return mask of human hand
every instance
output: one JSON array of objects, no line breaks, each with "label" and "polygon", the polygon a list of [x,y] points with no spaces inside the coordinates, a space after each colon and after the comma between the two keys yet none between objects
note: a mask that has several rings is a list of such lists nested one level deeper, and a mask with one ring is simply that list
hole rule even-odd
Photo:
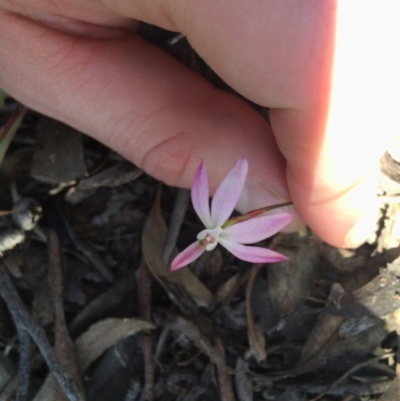
[{"label": "human hand", "polygon": [[[199,1],[179,0],[118,0],[0,0],[0,87],[29,107],[63,121],[107,144],[155,177],[171,185],[190,187],[197,164],[203,158],[209,170],[211,188],[215,187],[240,157],[247,157],[250,164],[247,186],[241,201],[242,211],[292,199],[299,216],[323,239],[335,246],[355,246],[364,240],[375,217],[375,201],[377,162],[386,145],[386,139],[395,133],[400,70],[395,51],[399,37],[396,5],[391,2],[332,0]],[[271,126],[242,101],[215,88],[159,49],[148,44],[135,34],[140,20],[184,34],[197,52],[230,86],[249,99],[270,109]]]}]

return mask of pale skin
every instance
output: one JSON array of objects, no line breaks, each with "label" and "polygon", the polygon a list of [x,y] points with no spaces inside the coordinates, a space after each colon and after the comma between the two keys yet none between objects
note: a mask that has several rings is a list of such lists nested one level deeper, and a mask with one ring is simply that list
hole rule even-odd
[{"label": "pale skin", "polygon": [[[242,212],[291,199],[299,216],[325,241],[340,248],[358,246],[368,235],[376,215],[376,181],[378,161],[390,137],[398,133],[399,62],[396,55],[399,38],[397,2],[357,0],[73,0],[0,0],[0,87],[27,106],[63,121],[100,140],[157,178],[171,185],[190,188],[199,161],[203,158],[209,172],[211,188],[215,188],[240,157],[247,157],[250,168],[245,192],[239,205]],[[240,99],[220,91],[157,48],[148,44],[134,33],[142,21],[184,34],[197,52],[235,90],[252,101],[270,108],[271,126]]]}]

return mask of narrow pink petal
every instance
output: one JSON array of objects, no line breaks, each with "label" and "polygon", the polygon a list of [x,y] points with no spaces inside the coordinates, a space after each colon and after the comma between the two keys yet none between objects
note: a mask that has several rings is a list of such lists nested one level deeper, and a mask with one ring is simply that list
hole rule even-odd
[{"label": "narrow pink petal", "polygon": [[206,228],[211,228],[211,220],[209,200],[209,189],[208,174],[203,162],[202,160],[199,166],[196,171],[194,180],[193,185],[191,191],[191,197],[193,206],[197,214]]},{"label": "narrow pink petal", "polygon": [[227,240],[243,244],[248,244],[258,242],[275,234],[281,230],[295,218],[295,215],[286,213],[257,217],[233,225],[223,230],[219,236]]},{"label": "narrow pink petal", "polygon": [[231,252],[233,255],[242,260],[254,263],[274,263],[289,259],[287,257],[274,251],[265,248],[250,246],[246,246],[235,242],[220,238],[219,243]]},{"label": "narrow pink petal", "polygon": [[196,241],[196,242],[192,244],[176,256],[172,262],[170,267],[170,271],[174,271],[179,269],[187,265],[196,259],[205,251],[204,247],[200,245],[199,241]]},{"label": "narrow pink petal", "polygon": [[220,226],[230,217],[237,203],[242,191],[248,170],[248,163],[246,158],[241,158],[234,167],[223,180],[217,189],[212,201],[211,208],[211,220],[213,228]]}]

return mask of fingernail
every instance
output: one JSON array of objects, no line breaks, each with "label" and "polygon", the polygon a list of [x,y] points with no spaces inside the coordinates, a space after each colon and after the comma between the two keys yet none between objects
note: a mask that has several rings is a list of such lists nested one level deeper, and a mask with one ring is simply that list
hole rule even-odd
[{"label": "fingernail", "polygon": [[379,207],[377,203],[374,202],[360,217],[344,238],[344,243],[343,247],[348,248],[356,248],[365,242],[371,234],[376,228]]}]

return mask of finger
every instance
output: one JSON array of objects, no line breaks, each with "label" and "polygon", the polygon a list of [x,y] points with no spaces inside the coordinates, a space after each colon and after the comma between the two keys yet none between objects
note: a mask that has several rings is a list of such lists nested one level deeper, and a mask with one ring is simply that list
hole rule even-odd
[{"label": "finger", "polygon": [[[0,9],[6,11],[30,18],[30,19],[39,21],[50,26],[54,26],[58,29],[70,30],[74,32],[80,32],[81,26],[85,24],[92,25],[92,28],[103,29],[108,27],[132,29],[132,19],[120,16],[116,14],[96,0],[57,0],[56,2],[52,0],[0,0]],[[90,34],[87,28],[86,32]]]},{"label": "finger", "polygon": [[33,108],[70,124],[107,144],[143,168],[150,174],[172,185],[190,187],[196,167],[203,157],[210,173],[210,182],[213,190],[241,156],[248,157],[252,164],[250,178],[274,183],[272,191],[266,193],[265,204],[276,203],[287,198],[283,161],[268,126],[263,119],[250,108],[234,97],[216,89],[158,49],[147,44],[138,37],[132,37],[122,40],[94,40],[68,36],[31,21],[4,13],[0,17],[2,32],[0,39],[0,85],[11,94]]},{"label": "finger", "polygon": [[[375,216],[376,203],[374,199],[376,184],[377,162],[385,146],[385,139],[397,130],[398,59],[395,51],[399,35],[397,5],[387,1],[384,6],[372,2],[339,0],[335,1],[306,1],[298,0],[250,2],[235,1],[201,2],[159,0],[148,7],[142,0],[137,2],[101,0],[105,4],[124,15],[138,16],[162,25],[168,21],[172,27],[183,32],[195,48],[223,79],[248,98],[260,104],[271,107],[271,121],[279,146],[287,161],[287,173],[289,189],[297,209],[305,220],[323,239],[337,246],[354,246],[366,239]],[[259,207],[259,193],[250,187],[245,208]]]}]

